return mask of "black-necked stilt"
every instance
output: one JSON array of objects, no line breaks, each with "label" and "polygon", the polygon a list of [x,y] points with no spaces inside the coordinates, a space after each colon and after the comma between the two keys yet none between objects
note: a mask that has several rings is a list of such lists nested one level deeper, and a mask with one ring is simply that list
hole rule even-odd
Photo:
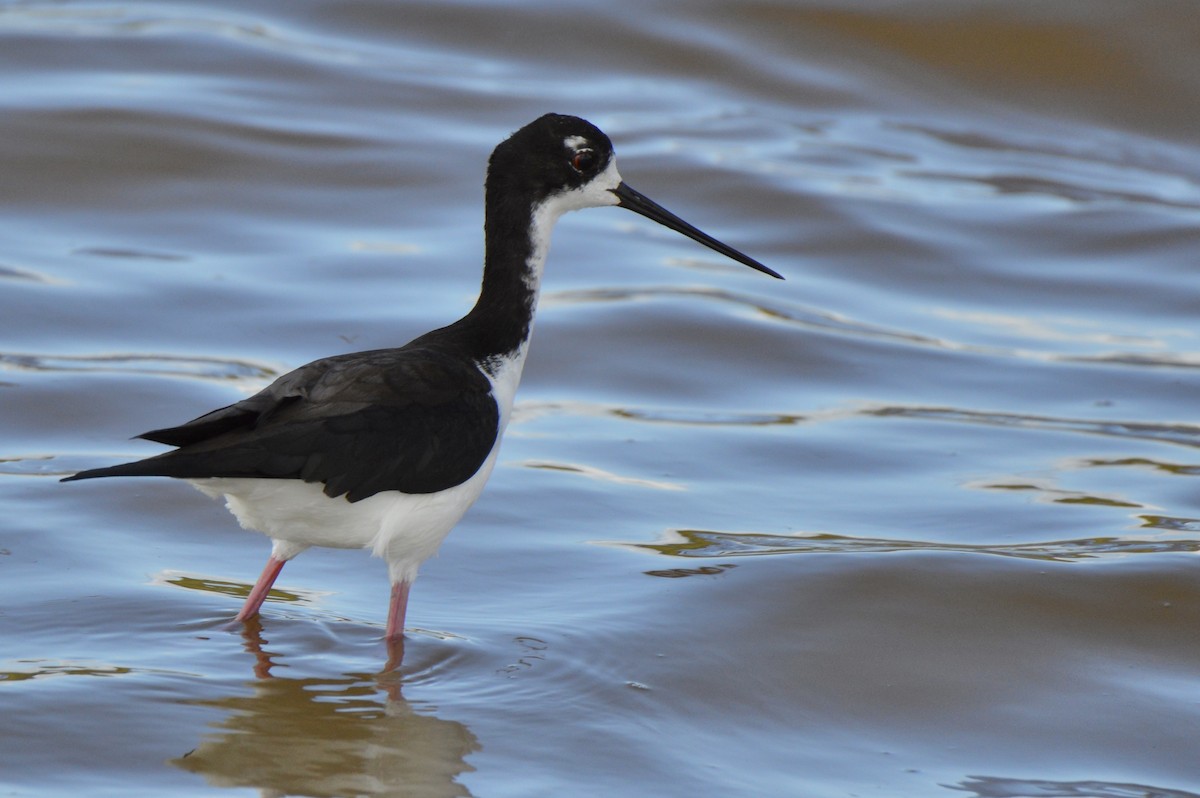
[{"label": "black-necked stilt", "polygon": [[120,476],[162,476],[186,479],[209,496],[222,496],[243,527],[263,532],[273,540],[271,556],[237,617],[241,621],[256,615],[285,562],[309,547],[368,548],[387,561],[392,588],[386,636],[392,648],[401,645],[408,592],[422,562],[432,554],[478,496],[493,468],[525,360],[552,228],[563,212],[590,207],[617,206],[634,211],[746,265],[782,280],[776,272],[686,223],[621,181],[610,139],[587,120],[549,113],[519,130],[493,150],[486,179],[485,260],[481,292],[472,310],[457,322],[421,336],[402,347],[340,355],[318,360],[284,375],[253,396],[179,426],[147,432],[138,437],[178,448],[145,460],[79,472],[63,481]]}]

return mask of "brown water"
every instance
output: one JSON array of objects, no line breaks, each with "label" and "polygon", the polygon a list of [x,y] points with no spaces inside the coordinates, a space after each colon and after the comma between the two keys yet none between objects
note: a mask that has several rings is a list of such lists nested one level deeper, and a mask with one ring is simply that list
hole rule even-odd
[{"label": "brown water", "polygon": [[[1197,407],[1200,214],[1200,16],[1191,2],[795,2],[779,3],[7,3],[0,14],[0,794],[23,796],[301,795],[1194,797],[1200,795],[1200,417]],[[530,362],[500,463],[483,498],[424,570],[410,604],[408,658],[400,681],[380,677],[387,573],[363,552],[311,551],[289,566],[258,627],[227,628],[268,545],[190,487],[154,479],[59,485],[59,475],[159,450],[128,437],[224,405],[318,355],[399,344],[467,309],[479,280],[482,171],[492,145],[545,110],[585,115],[612,135],[630,184],[788,276],[780,285],[620,210],[589,210],[558,226]]]}]

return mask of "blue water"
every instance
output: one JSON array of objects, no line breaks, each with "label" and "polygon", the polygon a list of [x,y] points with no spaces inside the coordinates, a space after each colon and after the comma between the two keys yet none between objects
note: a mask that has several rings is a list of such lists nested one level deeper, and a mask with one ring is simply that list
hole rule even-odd
[{"label": "blue water", "polygon": [[[19,3],[0,7],[0,690],[0,793],[23,796],[300,795],[703,795],[1081,797],[1200,796],[1200,545],[1197,284],[1200,172],[1194,120],[1200,89],[1194,54],[1200,20],[1186,4],[984,2],[512,5],[421,3]],[[625,180],[685,218],[787,275],[777,283],[617,208],[564,217],[555,234],[533,345],[500,462],[483,497],[421,574],[410,603],[406,665],[399,677],[382,676],[387,571],[363,552],[311,551],[288,565],[258,625],[228,626],[269,547],[197,491],[162,479],[59,484],[58,476],[162,450],[130,437],[230,403],[317,356],[399,344],[464,312],[474,300],[482,254],[482,180],[489,150],[511,131],[547,110],[585,115],[614,138]]]}]

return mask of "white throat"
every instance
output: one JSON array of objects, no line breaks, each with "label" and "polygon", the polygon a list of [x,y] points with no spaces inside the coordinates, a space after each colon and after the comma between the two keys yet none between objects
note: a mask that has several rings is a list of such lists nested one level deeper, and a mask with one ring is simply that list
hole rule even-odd
[{"label": "white throat", "polygon": [[534,302],[536,303],[554,226],[564,213],[591,207],[616,206],[620,201],[613,192],[621,183],[622,179],[617,169],[615,156],[612,156],[604,171],[596,175],[593,179],[578,187],[553,194],[534,207],[531,222],[531,252],[526,271],[526,284],[534,293]]}]

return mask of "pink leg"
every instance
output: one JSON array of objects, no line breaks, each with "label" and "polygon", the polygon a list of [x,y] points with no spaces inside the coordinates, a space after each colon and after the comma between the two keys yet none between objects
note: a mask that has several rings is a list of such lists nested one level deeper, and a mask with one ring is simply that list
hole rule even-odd
[{"label": "pink leg", "polygon": [[385,639],[389,641],[399,640],[403,638],[406,610],[410,586],[409,582],[399,582],[392,585],[390,606]]},{"label": "pink leg", "polygon": [[243,621],[254,616],[258,613],[272,586],[286,562],[271,556],[268,560],[265,567],[250,593],[245,603],[236,618],[237,621]]},{"label": "pink leg", "polygon": [[388,653],[388,659],[384,668],[385,673],[391,672],[399,667],[402,663],[404,652],[404,622],[410,585],[407,581],[393,584],[385,639]]}]

